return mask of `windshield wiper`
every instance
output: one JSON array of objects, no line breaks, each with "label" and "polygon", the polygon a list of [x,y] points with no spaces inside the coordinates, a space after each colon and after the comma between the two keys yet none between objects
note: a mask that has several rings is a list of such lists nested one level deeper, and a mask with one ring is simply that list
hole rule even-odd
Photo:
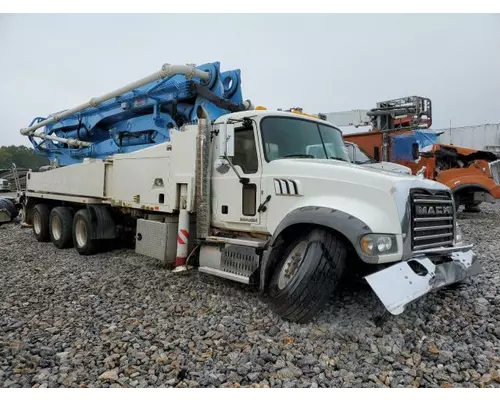
[{"label": "windshield wiper", "polygon": [[329,155],[329,159],[333,159],[342,161],[346,162],[348,161],[340,157],[330,156]]},{"label": "windshield wiper", "polygon": [[363,164],[372,163],[376,163],[376,161],[374,160],[365,160],[367,161],[363,161],[358,163],[359,165]]},{"label": "windshield wiper", "polygon": [[283,156],[283,158],[316,158],[312,155],[308,154],[290,154]]}]

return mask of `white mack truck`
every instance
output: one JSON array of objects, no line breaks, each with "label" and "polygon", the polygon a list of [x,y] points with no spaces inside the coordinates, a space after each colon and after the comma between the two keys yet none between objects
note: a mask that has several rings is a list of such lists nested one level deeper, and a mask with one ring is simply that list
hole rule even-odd
[{"label": "white mack truck", "polygon": [[[463,244],[457,227],[453,198],[448,188],[436,182],[412,176],[363,168],[350,162],[339,130],[328,122],[303,115],[258,109],[248,105],[246,111],[230,112],[211,120],[204,106],[196,108],[197,121],[170,129],[169,140],[134,151],[97,158],[84,158],[82,162],[27,174],[27,187],[22,197],[24,222],[31,224],[37,241],[51,241],[57,248],[74,247],[82,255],[91,255],[101,250],[106,242],[119,239],[128,233],[133,237],[136,252],[180,267],[193,266],[200,272],[258,287],[273,310],[283,318],[299,322],[309,321],[336,291],[341,277],[350,269],[361,268],[368,283],[389,312],[396,315],[402,313],[407,304],[433,290],[482,272],[470,245]],[[25,128],[22,133],[46,139],[37,129],[43,121],[35,129]],[[81,138],[73,143],[66,139],[65,146],[80,148],[86,144]],[[134,87],[129,85],[121,91],[113,91],[112,98]],[[59,140],[54,134],[49,140]]]}]

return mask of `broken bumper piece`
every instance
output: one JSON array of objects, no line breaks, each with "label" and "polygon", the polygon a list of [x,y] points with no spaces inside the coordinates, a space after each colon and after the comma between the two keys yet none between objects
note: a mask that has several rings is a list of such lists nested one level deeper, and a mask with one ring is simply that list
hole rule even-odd
[{"label": "broken bumper piece", "polygon": [[476,255],[471,250],[451,252],[443,255],[445,261],[435,264],[429,257],[421,256],[395,264],[383,270],[364,277],[368,283],[391,314],[397,315],[402,313],[406,305],[429,292],[483,272],[482,268],[476,259]]}]

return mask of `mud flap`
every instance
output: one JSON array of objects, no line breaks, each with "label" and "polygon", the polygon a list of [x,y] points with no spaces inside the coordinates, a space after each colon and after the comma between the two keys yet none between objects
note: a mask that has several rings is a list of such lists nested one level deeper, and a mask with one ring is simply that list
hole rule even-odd
[{"label": "mud flap", "polygon": [[394,316],[402,313],[406,305],[435,289],[460,281],[468,277],[482,273],[483,269],[476,260],[476,255],[470,250],[465,252],[455,252],[448,255],[451,261],[436,265],[427,257],[417,258],[395,264],[383,270],[364,277],[386,308]]}]

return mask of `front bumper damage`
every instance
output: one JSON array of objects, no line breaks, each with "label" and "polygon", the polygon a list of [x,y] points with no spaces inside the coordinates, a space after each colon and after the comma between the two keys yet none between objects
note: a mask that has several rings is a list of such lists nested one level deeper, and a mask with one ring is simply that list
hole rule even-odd
[{"label": "front bumper damage", "polygon": [[[459,248],[448,248],[428,250],[423,253],[415,255],[412,259],[392,265],[378,272],[369,275],[365,277],[368,283],[391,314],[397,315],[402,313],[406,305],[428,293],[439,288],[461,281],[468,277],[484,272],[474,253],[470,250],[472,246],[463,246]],[[434,262],[430,259],[439,258],[439,262]]]}]

